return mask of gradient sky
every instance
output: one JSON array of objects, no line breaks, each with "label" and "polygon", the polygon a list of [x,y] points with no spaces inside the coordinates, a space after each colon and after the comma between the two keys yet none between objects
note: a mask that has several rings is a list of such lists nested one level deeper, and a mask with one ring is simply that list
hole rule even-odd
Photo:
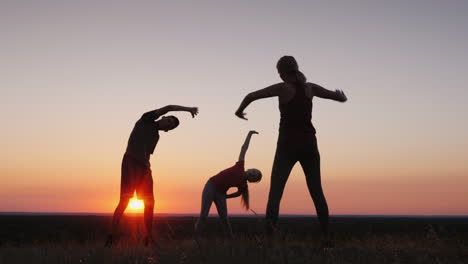
[{"label": "gradient sky", "polygon": [[[276,61],[283,55],[294,55],[308,79],[329,89],[343,89],[350,100],[344,104],[314,98],[313,122],[316,127],[321,152],[323,185],[332,214],[400,214],[423,215],[447,214],[468,215],[468,66],[468,0],[324,1],[43,1],[2,0],[0,4],[0,119],[2,123],[0,159],[0,211],[69,212],[112,212],[117,203],[120,183],[120,164],[132,126],[143,112],[171,104],[199,106],[199,116],[193,120],[188,113],[176,113],[181,120],[180,127],[168,133],[163,133],[151,161],[155,185],[156,213],[198,213],[200,205],[201,191],[207,179],[221,170],[234,164],[247,131],[253,128],[261,133],[253,139],[246,159],[246,167],[255,167],[263,171],[265,177],[260,184],[251,185],[251,208],[264,214],[279,120],[277,99],[258,101],[247,108],[248,122],[238,119],[233,114],[242,99],[247,93],[280,81],[275,68]],[[300,165],[296,165],[287,184],[280,213],[297,214],[315,214]],[[244,213],[238,198],[228,201],[229,213]]]}]

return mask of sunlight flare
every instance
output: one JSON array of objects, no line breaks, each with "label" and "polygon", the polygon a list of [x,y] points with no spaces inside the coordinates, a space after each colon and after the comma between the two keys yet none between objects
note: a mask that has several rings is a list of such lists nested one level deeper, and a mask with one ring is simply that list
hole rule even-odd
[{"label": "sunlight flare", "polygon": [[137,197],[135,196],[130,200],[129,204],[129,208],[133,210],[140,210],[144,208],[144,204],[142,200],[137,199]]}]

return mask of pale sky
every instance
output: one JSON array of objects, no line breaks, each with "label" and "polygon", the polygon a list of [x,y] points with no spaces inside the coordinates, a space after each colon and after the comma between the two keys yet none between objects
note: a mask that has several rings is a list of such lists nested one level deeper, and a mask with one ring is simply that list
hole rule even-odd
[{"label": "pale sky", "polygon": [[[251,186],[251,206],[258,213],[264,214],[279,122],[278,102],[275,98],[256,102],[246,109],[249,121],[237,119],[233,114],[245,94],[280,81],[275,68],[276,62],[282,55],[294,55],[308,80],[332,90],[343,89],[350,100],[344,104],[315,98],[313,114],[322,162],[322,180],[331,214],[467,214],[468,194],[468,88],[468,2],[463,0],[437,1],[427,0],[401,1],[88,1],[0,1],[0,118],[2,122],[0,161],[0,211],[57,212],[112,212],[118,201],[121,161],[131,129],[142,113],[169,104],[198,106],[201,112],[194,120],[186,113],[176,113],[182,123],[176,130],[161,134],[161,139],[151,160],[155,187],[157,213],[198,213],[200,205],[201,192],[207,179],[235,163],[245,136],[250,128],[261,133],[253,138],[245,166],[259,168],[265,174],[262,182]],[[287,183],[280,213],[315,214],[314,207],[305,185],[305,178],[297,164]],[[230,213],[244,213],[238,198],[228,202]]]}]

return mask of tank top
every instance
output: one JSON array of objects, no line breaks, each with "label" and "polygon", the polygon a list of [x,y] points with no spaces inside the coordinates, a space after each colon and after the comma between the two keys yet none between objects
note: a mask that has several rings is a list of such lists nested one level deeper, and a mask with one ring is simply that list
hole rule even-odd
[{"label": "tank top", "polygon": [[307,97],[305,93],[306,85],[297,84],[299,85],[295,85],[296,89],[294,97],[288,102],[279,105],[280,114],[281,114],[279,130],[279,137],[278,142],[293,143],[307,143],[310,141],[315,141],[315,135],[316,131],[311,122],[312,114],[312,99]]}]

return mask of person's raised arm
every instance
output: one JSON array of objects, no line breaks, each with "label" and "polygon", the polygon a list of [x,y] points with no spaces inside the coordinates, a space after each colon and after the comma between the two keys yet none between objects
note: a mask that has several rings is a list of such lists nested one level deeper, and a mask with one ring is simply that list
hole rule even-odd
[{"label": "person's raised arm", "polygon": [[280,83],[273,85],[256,91],[248,94],[243,100],[235,113],[235,115],[242,119],[248,120],[246,119],[244,111],[247,106],[254,101],[261,99],[266,98],[277,96],[280,96],[281,90],[282,92],[283,83]]},{"label": "person's raised arm", "polygon": [[259,133],[251,129],[248,134],[241,148],[241,150],[238,161],[242,161],[245,160],[245,156],[249,146],[251,138],[253,134],[257,134]]},{"label": "person's raised arm", "polygon": [[346,102],[347,100],[347,98],[343,91],[341,90],[329,91],[331,90],[326,89],[319,85],[315,84],[313,84],[313,92],[314,96],[321,97],[319,98],[329,99],[341,102]]},{"label": "person's raised arm", "polygon": [[143,114],[142,119],[148,120],[152,120],[153,121],[159,118],[159,117],[172,111],[183,111],[190,112],[193,118],[194,116],[198,114],[198,108],[196,107],[188,107],[176,105],[168,105],[161,108],[151,111],[147,112]]}]

